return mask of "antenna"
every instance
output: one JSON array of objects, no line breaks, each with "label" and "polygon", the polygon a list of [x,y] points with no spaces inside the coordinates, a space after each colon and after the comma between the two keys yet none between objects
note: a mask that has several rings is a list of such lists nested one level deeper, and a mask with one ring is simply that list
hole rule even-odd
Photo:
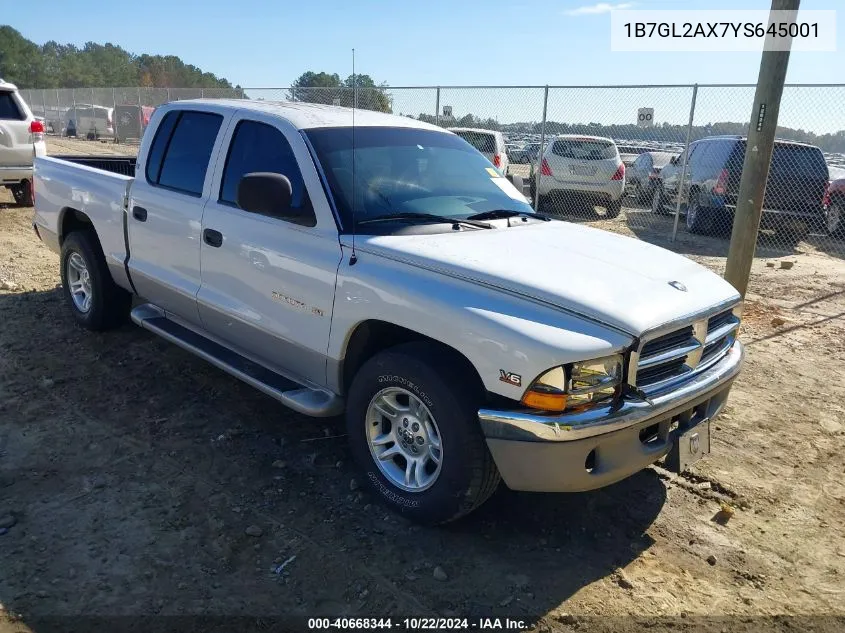
[{"label": "antenna", "polygon": [[355,134],[355,114],[357,103],[357,77],[355,73],[355,49],[352,47],[352,69],[353,91],[352,118],[352,130],[351,134],[352,138],[352,203],[351,207],[352,223],[352,251],[350,256],[349,265],[352,266],[357,263],[356,244],[356,220],[355,216],[356,198],[356,169]]}]

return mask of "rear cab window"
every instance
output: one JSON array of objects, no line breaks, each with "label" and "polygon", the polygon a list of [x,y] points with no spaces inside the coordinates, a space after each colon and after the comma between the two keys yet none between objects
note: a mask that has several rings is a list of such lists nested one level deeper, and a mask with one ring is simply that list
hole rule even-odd
[{"label": "rear cab window", "polygon": [[556,139],[552,147],[552,153],[558,157],[580,160],[605,160],[612,159],[618,156],[616,145],[611,141],[607,141],[596,139]]},{"label": "rear cab window", "polygon": [[0,120],[10,120],[21,121],[27,119],[22,109],[18,104],[12,91],[6,90],[0,90]]},{"label": "rear cab window", "polygon": [[482,153],[496,154],[496,139],[494,134],[490,133],[463,131],[454,132],[469,143],[477,150]]},{"label": "rear cab window", "polygon": [[222,116],[214,113],[185,110],[178,110],[167,113],[158,128],[150,149],[146,167],[146,177],[150,184],[197,197],[201,196],[205,179],[214,145],[223,120]]},{"label": "rear cab window", "polygon": [[823,154],[820,149],[816,147],[795,144],[779,143],[775,142],[770,170],[770,173],[822,179],[827,179],[829,175],[827,165]]}]

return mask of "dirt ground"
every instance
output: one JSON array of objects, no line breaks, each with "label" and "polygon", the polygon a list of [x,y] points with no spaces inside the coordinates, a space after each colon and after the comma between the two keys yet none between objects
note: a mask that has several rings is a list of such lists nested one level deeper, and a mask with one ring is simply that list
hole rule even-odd
[{"label": "dirt ground", "polygon": [[[511,617],[539,631],[631,630],[640,625],[656,630],[737,630],[760,623],[779,630],[796,630],[796,621],[776,616],[845,616],[845,261],[810,247],[755,259],[741,336],[749,356],[724,414],[713,425],[713,453],[681,478],[655,466],[603,491],[565,495],[524,494],[501,489],[481,510],[453,525],[435,529],[417,527],[384,510],[360,485],[349,459],[340,420],[317,421],[299,415],[187,353],[132,325],[101,336],[75,328],[59,293],[58,258],[41,245],[31,227],[32,208],[15,208],[4,190],[0,202],[0,529],[0,631],[44,631],[38,619],[53,615],[66,624],[79,615],[403,616]],[[726,241],[687,236],[669,245],[665,230],[628,209],[619,219],[596,224],[652,239],[721,272]],[[845,621],[806,619],[798,630],[844,630]],[[92,143],[52,139],[51,153],[89,150]],[[725,503],[734,513],[724,525],[713,519]],[[94,151],[128,152],[126,147],[95,144]]]}]

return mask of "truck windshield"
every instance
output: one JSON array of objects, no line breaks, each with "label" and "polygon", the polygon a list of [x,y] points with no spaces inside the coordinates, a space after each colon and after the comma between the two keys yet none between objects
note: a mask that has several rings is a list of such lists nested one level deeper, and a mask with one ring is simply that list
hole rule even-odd
[{"label": "truck windshield", "polygon": [[[489,161],[464,140],[452,134],[431,130],[369,126],[355,128],[355,144],[354,187],[353,174],[352,127],[315,128],[303,131],[313,147],[325,174],[345,231],[352,227],[353,206],[356,223],[390,214],[422,213],[439,215],[445,218],[465,218],[489,211],[512,211],[522,213],[534,213],[524,196],[494,169]],[[366,224],[367,230],[371,230],[380,225]]]}]

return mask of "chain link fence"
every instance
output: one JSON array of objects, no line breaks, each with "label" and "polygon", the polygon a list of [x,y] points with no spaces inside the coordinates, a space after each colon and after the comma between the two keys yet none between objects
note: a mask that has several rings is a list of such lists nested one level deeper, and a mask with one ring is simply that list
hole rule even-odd
[{"label": "chain link fence", "polygon": [[[272,88],[218,89],[141,87],[21,90],[36,116],[44,117],[49,133],[128,143],[140,138],[154,108],[168,101],[203,98],[245,98],[269,101],[308,102],[390,112],[449,128],[465,128],[500,133],[506,147],[492,146],[491,159],[519,183],[538,211],[632,235],[653,243],[670,244],[689,252],[726,255],[732,227],[745,152],[757,150],[744,146],[755,89],[754,85],[645,86],[503,87],[444,87]],[[779,128],[766,190],[757,254],[766,257],[813,250],[845,256],[845,85],[788,85],[784,92],[779,119]]]}]

